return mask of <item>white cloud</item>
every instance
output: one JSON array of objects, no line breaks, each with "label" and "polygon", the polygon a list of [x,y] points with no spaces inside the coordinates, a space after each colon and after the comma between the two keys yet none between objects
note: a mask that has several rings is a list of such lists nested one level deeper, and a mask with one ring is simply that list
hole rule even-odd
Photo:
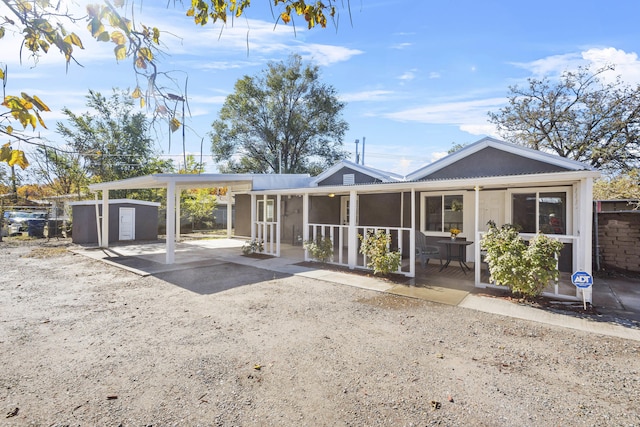
[{"label": "white cloud", "polygon": [[413,80],[414,78],[415,80],[415,72],[417,71],[416,69],[412,69],[403,73],[403,74],[398,77],[398,79],[404,82]]},{"label": "white cloud", "polygon": [[390,119],[403,122],[409,121],[433,124],[449,124],[464,127],[468,130],[479,129],[477,126],[485,126],[487,123],[487,112],[491,110],[495,110],[506,103],[506,98],[489,98],[475,100],[455,102],[448,102],[428,105],[402,110],[396,112],[384,114],[383,116]]},{"label": "white cloud", "polygon": [[592,65],[596,69],[609,65],[615,65],[615,70],[606,72],[602,76],[605,80],[614,81],[618,75],[625,83],[635,85],[640,84],[640,63],[638,56],[635,52],[628,53],[622,50],[610,47],[599,49],[590,49],[582,53],[582,57]]},{"label": "white cloud", "polygon": [[304,59],[310,59],[319,66],[328,66],[340,62],[347,61],[354,56],[362,54],[363,51],[348,48],[340,46],[315,44],[300,44],[296,49]]},{"label": "white cloud", "polygon": [[411,43],[406,42],[402,43],[399,43],[392,46],[392,49],[402,50],[410,47],[414,44]]},{"label": "white cloud", "polygon": [[605,47],[603,48],[593,48],[578,52],[551,56],[527,63],[513,63],[519,67],[528,70],[532,73],[532,77],[539,78],[545,77],[556,78],[566,71],[572,71],[576,70],[581,66],[587,66],[594,70],[610,65],[615,65],[615,70],[603,74],[602,77],[606,80],[612,81],[619,75],[625,83],[632,84],[640,84],[640,63],[637,53],[633,52],[629,52],[611,47]]},{"label": "white cloud", "polygon": [[339,95],[340,100],[344,102],[351,102],[374,101],[383,101],[389,98],[394,92],[386,90],[372,90],[370,91],[365,91],[349,93],[346,93]]},{"label": "white cloud", "polygon": [[429,75],[429,79],[437,79],[441,78],[441,74],[438,72],[430,72]]}]

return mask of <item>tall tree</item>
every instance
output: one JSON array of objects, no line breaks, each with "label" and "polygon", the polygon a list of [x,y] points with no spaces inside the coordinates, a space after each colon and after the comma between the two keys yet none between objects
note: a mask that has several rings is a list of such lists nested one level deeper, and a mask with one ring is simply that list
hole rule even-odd
[{"label": "tall tree", "polygon": [[91,181],[101,182],[144,175],[152,173],[162,172],[171,166],[169,161],[161,161],[156,156],[152,140],[148,134],[149,124],[145,114],[139,111],[135,112],[132,100],[123,91],[115,90],[110,98],[106,98],[98,92],[90,90],[87,96],[87,106],[92,110],[78,115],[66,108],[62,110],[69,120],[69,125],[58,122],[57,131],[67,142],[69,146],[83,158],[82,162]]},{"label": "tall tree", "polygon": [[36,151],[34,166],[32,172],[37,178],[38,182],[44,183],[54,190],[57,195],[77,194],[79,196],[85,192],[89,183],[89,179],[84,164],[84,158],[76,152],[66,152],[61,150],[49,148],[45,146],[40,146]]},{"label": "tall tree", "polygon": [[227,97],[217,120],[212,124],[213,130],[210,134],[212,142],[212,151],[215,162],[226,162],[220,167],[223,171],[266,173],[296,173],[313,172],[346,157],[347,153],[342,150],[344,134],[349,126],[341,117],[345,104],[338,100],[335,89],[331,86],[320,82],[319,66],[303,63],[299,55],[291,55],[286,62],[271,63],[259,76],[246,76],[236,82],[235,92]]},{"label": "tall tree", "polygon": [[509,104],[496,113],[489,113],[490,121],[498,126],[500,134],[509,140],[537,150],[552,152],[564,157],[585,162],[607,172],[628,171],[639,165],[640,155],[640,87],[633,88],[626,85],[619,78],[607,84],[602,78],[603,73],[613,70],[613,65],[592,72],[586,68],[581,68],[574,72],[565,72],[557,83],[547,79],[530,79],[527,88],[510,87]]}]

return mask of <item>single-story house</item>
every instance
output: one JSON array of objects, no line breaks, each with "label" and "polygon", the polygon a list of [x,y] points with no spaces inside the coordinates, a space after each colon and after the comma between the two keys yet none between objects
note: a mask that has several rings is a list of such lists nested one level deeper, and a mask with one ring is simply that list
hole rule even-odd
[{"label": "single-story house", "polygon": [[[499,225],[507,223],[520,225],[523,237],[529,238],[540,232],[553,235],[565,244],[559,261],[560,271],[591,271],[592,253],[592,185],[599,172],[582,163],[491,138],[484,138],[406,176],[401,176],[344,160],[315,177],[303,175],[215,174],[191,175],[163,174],[90,185],[91,192],[101,191],[103,203],[108,203],[108,189],[167,187],[167,224],[174,224],[179,214],[179,195],[181,188],[227,186],[235,199],[235,234],[264,242],[265,253],[280,257],[281,243],[308,241],[320,236],[330,237],[334,243],[333,263],[353,268],[366,268],[366,261],[359,253],[359,236],[381,228],[392,236],[392,245],[403,253],[403,264],[399,272],[412,278],[416,267],[416,233],[422,233],[430,245],[449,251],[448,242],[451,228],[462,230],[458,236],[464,243],[460,255],[474,266],[475,284],[481,287],[491,285],[481,282],[481,252],[478,244],[490,220]],[[176,240],[179,236],[175,227],[167,227],[166,262],[172,264]],[[108,234],[108,221],[102,221],[103,233]],[[590,289],[586,289],[585,298],[590,301]]]}]

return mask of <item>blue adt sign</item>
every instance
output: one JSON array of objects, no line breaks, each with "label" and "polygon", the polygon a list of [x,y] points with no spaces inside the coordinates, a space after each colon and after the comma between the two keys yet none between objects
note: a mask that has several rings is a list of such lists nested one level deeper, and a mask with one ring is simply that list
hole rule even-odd
[{"label": "blue adt sign", "polygon": [[588,288],[593,285],[593,280],[591,275],[587,273],[582,271],[578,271],[571,276],[572,282],[576,287],[581,288]]}]

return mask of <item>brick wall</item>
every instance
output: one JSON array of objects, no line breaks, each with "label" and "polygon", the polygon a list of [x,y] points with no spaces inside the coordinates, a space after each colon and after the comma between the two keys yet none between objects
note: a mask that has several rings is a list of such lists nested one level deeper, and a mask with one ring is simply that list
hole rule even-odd
[{"label": "brick wall", "polygon": [[614,270],[619,270],[633,272],[640,272],[640,212],[611,212],[611,213],[598,213],[598,233],[600,252],[600,267],[605,269]]}]

